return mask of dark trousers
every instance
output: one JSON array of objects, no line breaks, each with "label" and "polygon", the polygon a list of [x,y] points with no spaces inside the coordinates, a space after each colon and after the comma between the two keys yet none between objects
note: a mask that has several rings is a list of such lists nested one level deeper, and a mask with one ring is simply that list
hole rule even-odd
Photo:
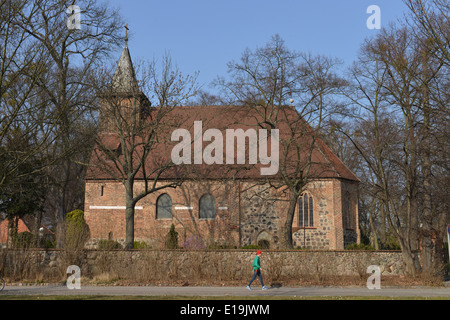
[{"label": "dark trousers", "polygon": [[260,282],[263,287],[264,285],[262,275],[260,269],[256,269],[258,270],[254,270],[254,272],[253,276],[248,285],[249,286],[251,286],[252,282],[256,279],[257,276],[259,276]]}]

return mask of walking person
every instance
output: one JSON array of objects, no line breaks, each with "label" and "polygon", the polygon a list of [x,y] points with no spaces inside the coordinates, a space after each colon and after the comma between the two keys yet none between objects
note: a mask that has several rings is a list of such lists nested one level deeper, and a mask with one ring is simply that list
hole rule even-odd
[{"label": "walking person", "polygon": [[261,270],[262,270],[260,264],[261,264],[260,259],[261,255],[261,252],[262,251],[258,250],[255,257],[252,265],[253,269],[253,276],[250,281],[247,287],[247,289],[252,290],[251,285],[252,283],[256,278],[258,275],[261,284],[262,286],[262,290],[267,290],[268,288],[264,286]]}]

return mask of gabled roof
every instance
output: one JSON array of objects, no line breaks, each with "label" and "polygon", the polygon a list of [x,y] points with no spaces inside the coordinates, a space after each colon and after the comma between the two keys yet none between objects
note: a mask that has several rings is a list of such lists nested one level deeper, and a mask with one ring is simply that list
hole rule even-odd
[{"label": "gabled roof", "polygon": [[[139,160],[140,156],[143,152],[142,145],[145,139],[145,132],[149,132],[157,126],[158,135],[151,145],[151,149],[144,165],[138,173],[137,177],[141,178],[158,174],[160,179],[175,179],[182,175],[187,175],[192,178],[223,179],[261,179],[261,163],[254,165],[216,164],[212,165],[202,164],[195,164],[171,167],[169,169],[159,170],[171,164],[171,151],[178,142],[171,141],[172,132],[178,129],[187,129],[194,138],[194,121],[202,121],[203,132],[209,129],[218,129],[222,133],[224,147],[226,143],[226,133],[228,129],[269,129],[267,121],[263,118],[267,114],[267,110],[246,106],[181,106],[173,108],[163,108],[153,107],[149,109],[144,122],[146,129],[141,131],[144,135],[130,135],[138,146],[133,156],[135,165]],[[320,138],[316,136],[312,129],[299,115],[294,107],[277,107],[277,122],[275,128],[280,130],[280,160],[278,177],[300,173],[316,178],[340,178],[355,181],[360,181],[325,144]],[[113,157],[118,155],[128,147],[120,145],[130,143],[120,139],[118,134],[102,130],[99,136],[101,143],[95,147],[91,159],[91,164],[86,175],[86,180],[99,180],[116,179],[124,175],[120,166],[108,159],[107,153]],[[112,88],[114,93],[136,97],[140,93],[134,69],[128,48],[126,35],[125,45],[112,81]],[[246,160],[249,155],[248,147],[246,149]],[[203,149],[209,142],[203,142]]]},{"label": "gabled roof", "polygon": [[[208,129],[218,129],[222,133],[224,149],[226,145],[227,129],[241,129],[245,131],[252,128],[256,130],[266,128],[260,111],[252,107],[236,106],[183,106],[172,108],[162,119],[155,123],[156,115],[161,112],[162,108],[152,107],[146,123],[149,129],[158,125],[160,131],[157,141],[152,144],[152,148],[145,164],[145,173],[158,172],[157,168],[170,164],[172,148],[179,143],[171,141],[172,132],[177,129],[187,129],[194,138],[194,121],[202,121],[203,133]],[[280,134],[280,170],[278,177],[282,174],[291,175],[300,166],[302,171],[308,170],[308,163],[312,163],[307,174],[312,178],[340,178],[353,181],[360,181],[331,150],[320,138],[316,136],[311,128],[299,115],[293,107],[281,107],[276,126]],[[192,178],[223,179],[267,179],[267,176],[261,176],[260,169],[265,166],[261,164],[249,165],[247,160],[246,165],[212,164],[214,165],[196,164],[177,166],[164,171],[160,176],[161,179],[174,179],[180,176],[183,170]],[[105,180],[112,179],[112,172],[119,173],[112,161],[105,161],[106,157],[98,146],[94,151],[91,161],[92,166],[88,169],[86,180]],[[112,151],[118,150],[120,143],[119,135],[112,133],[102,133],[100,138],[103,146]],[[137,150],[135,155],[137,160],[142,151]],[[203,150],[210,142],[204,141],[202,146]],[[245,157],[248,161],[248,147]],[[139,178],[142,178],[142,169],[140,174]],[[141,137],[137,141],[143,142]],[[194,155],[192,146],[192,156]]]},{"label": "gabled roof", "polygon": [[[6,219],[0,222],[0,244],[6,244],[8,241],[9,232],[8,231],[9,220],[7,219]],[[18,228],[17,233],[27,232],[31,232],[27,226],[22,219],[19,219],[18,222],[17,226]]]}]

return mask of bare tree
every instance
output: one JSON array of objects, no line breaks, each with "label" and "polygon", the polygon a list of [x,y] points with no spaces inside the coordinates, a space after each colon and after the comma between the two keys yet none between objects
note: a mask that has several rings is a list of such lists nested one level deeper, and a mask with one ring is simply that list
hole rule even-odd
[{"label": "bare tree", "polygon": [[[386,227],[385,222],[389,222],[389,229],[396,237],[401,246],[409,274],[415,274],[421,270],[415,251],[422,247],[426,251],[425,246],[430,245],[432,234],[438,235],[430,226],[442,220],[442,213],[433,209],[431,187],[433,178],[431,172],[441,166],[432,160],[438,153],[431,152],[430,146],[442,145],[438,139],[441,135],[438,122],[432,120],[434,116],[446,117],[439,110],[443,102],[442,83],[445,79],[444,64],[431,53],[423,40],[414,36],[407,28],[393,26],[364,44],[360,57],[352,69],[349,91],[344,92],[354,108],[347,113],[354,123],[352,130],[341,130],[354,144],[366,164],[366,182],[370,184],[371,212],[369,218],[373,224],[377,218],[382,244],[386,242]],[[425,255],[424,267],[431,262],[431,255]]]},{"label": "bare tree", "polygon": [[[33,16],[38,5],[36,2],[0,0],[0,107],[0,156],[1,160],[0,171],[0,186],[3,205],[9,206],[3,211],[16,211],[16,215],[35,214],[39,217],[42,209],[41,197],[47,188],[43,186],[46,170],[56,162],[58,158],[48,156],[47,150],[51,149],[57,137],[57,124],[62,115],[60,110],[48,110],[50,103],[46,98],[44,90],[40,87],[39,82],[47,74],[49,61],[45,46],[28,33],[26,29],[31,27]],[[15,205],[22,206],[20,210],[11,210]],[[25,208],[26,199],[32,199]],[[20,205],[17,197],[24,200]]]},{"label": "bare tree", "polygon": [[448,66],[450,63],[450,49],[448,44],[450,43],[450,4],[448,0],[404,0],[404,2],[410,11],[409,13],[411,30],[418,38],[427,39],[427,47],[428,51],[436,52],[440,60]]},{"label": "bare tree", "polygon": [[[392,30],[391,35],[385,35],[383,43],[379,49],[380,58],[386,69],[388,80],[385,89],[388,101],[400,111],[405,125],[400,127],[402,131],[403,152],[398,153],[399,157],[392,159],[398,163],[402,163],[401,167],[406,187],[406,220],[396,222],[405,224],[411,231],[400,236],[400,241],[403,249],[410,241],[412,251],[419,246],[418,240],[422,248],[423,258],[422,269],[427,272],[433,271],[432,265],[433,257],[432,251],[433,245],[432,237],[441,238],[443,229],[441,217],[447,213],[434,210],[432,190],[433,179],[432,174],[434,167],[440,166],[434,163],[433,158],[446,155],[437,153],[433,149],[433,145],[440,144],[441,128],[432,118],[437,117],[448,117],[448,112],[442,113],[441,104],[448,104],[448,99],[442,100],[445,96],[441,82],[445,82],[446,71],[444,63],[427,44],[429,40],[415,37],[411,40],[407,29]],[[401,210],[396,210],[397,219]]]},{"label": "bare tree", "polygon": [[[262,129],[279,129],[280,148],[279,171],[277,175],[261,177],[262,183],[275,190],[285,190],[288,194],[288,208],[284,225],[284,246],[291,249],[293,245],[292,226],[297,202],[306,185],[315,178],[319,177],[327,168],[323,167],[323,163],[315,163],[312,159],[314,153],[318,152],[318,133],[328,112],[329,97],[343,83],[334,71],[339,61],[330,58],[299,53],[288,49],[279,35],[275,35],[265,46],[252,51],[248,49],[244,52],[239,62],[230,62],[228,66],[231,79],[227,82],[223,77],[217,80],[216,85],[224,89],[226,100],[249,107],[257,114],[258,127]],[[290,105],[295,101],[295,107]]]},{"label": "bare tree", "polygon": [[[111,86],[101,92],[102,102],[101,112],[100,133],[97,140],[92,162],[93,168],[124,185],[126,204],[125,216],[126,224],[126,240],[125,247],[130,250],[134,246],[134,214],[136,204],[147,195],[166,188],[175,188],[181,185],[185,176],[181,167],[175,165],[165,151],[165,147],[171,143],[169,130],[179,126],[183,119],[172,114],[175,107],[186,102],[196,94],[197,86],[196,77],[184,76],[172,63],[170,57],[166,56],[163,60],[162,71],[158,71],[156,62],[151,63],[149,68],[141,70],[142,79],[138,85],[127,46],[125,48],[116,71],[112,78]],[[152,107],[148,96],[152,97],[160,105]],[[176,177],[169,180],[164,180],[165,175],[169,172]]]},{"label": "bare tree", "polygon": [[[24,2],[2,0],[0,4],[0,83],[0,141],[2,161],[0,177],[0,186],[4,185],[9,178],[16,175],[19,168],[33,158],[49,145],[54,126],[49,115],[45,115],[39,120],[48,123],[44,130],[39,131],[39,126],[33,115],[38,113],[45,103],[35,98],[41,94],[37,88],[37,79],[44,73],[46,60],[42,46],[36,43],[28,34],[17,27],[17,16],[23,11],[25,6]],[[19,130],[22,138],[30,139],[39,133],[39,138],[27,149],[21,149],[9,150],[6,145]],[[26,172],[22,171],[19,175],[29,175],[43,168],[38,167]],[[28,24],[32,14],[28,13],[27,20],[23,23]]]},{"label": "bare tree", "polygon": [[450,95],[448,90],[449,80],[450,52],[449,48],[450,34],[450,3],[446,0],[434,0],[430,1],[414,0],[404,0],[410,11],[408,22],[411,31],[421,46],[420,51],[420,56],[422,60],[422,67],[417,78],[419,88],[421,95],[421,101],[419,108],[423,115],[423,123],[420,127],[421,142],[420,147],[420,155],[422,159],[420,192],[421,200],[421,233],[423,252],[423,270],[428,273],[436,271],[438,265],[443,263],[443,258],[441,242],[442,234],[448,219],[445,214],[448,203],[443,202],[445,208],[439,208],[437,198],[441,198],[440,192],[436,188],[436,176],[448,177],[448,166],[441,161],[448,159],[448,153],[442,150],[444,146],[448,146],[447,122],[448,124]]},{"label": "bare tree", "polygon": [[[82,192],[78,194],[72,190],[82,190],[81,179],[85,168],[76,163],[85,163],[88,152],[82,152],[92,148],[92,139],[85,139],[93,136],[95,108],[96,98],[92,80],[95,75],[95,71],[119,42],[118,32],[122,29],[123,24],[117,11],[94,0],[70,1],[45,0],[25,1],[22,10],[17,13],[16,27],[42,49],[47,59],[44,66],[45,70],[39,77],[34,77],[41,92],[40,100],[47,102],[42,114],[55,114],[53,123],[54,127],[52,145],[47,149],[48,157],[55,159],[54,165],[48,173],[49,182],[52,186],[49,201],[55,208],[56,224],[62,224],[66,213],[82,206]],[[67,22],[73,12],[69,10],[74,4],[80,8],[80,25],[73,28]],[[44,123],[40,127],[43,131],[48,124]]]}]

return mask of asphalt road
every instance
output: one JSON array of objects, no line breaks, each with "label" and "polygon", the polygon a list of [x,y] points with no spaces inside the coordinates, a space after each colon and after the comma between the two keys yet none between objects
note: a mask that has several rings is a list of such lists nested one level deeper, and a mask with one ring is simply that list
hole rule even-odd
[{"label": "asphalt road", "polygon": [[65,286],[52,285],[48,286],[6,286],[4,290],[0,293],[0,300],[2,295],[31,295],[35,296],[48,295],[84,295],[121,296],[194,296],[215,297],[240,296],[269,296],[304,297],[335,296],[357,296],[406,297],[416,297],[431,298],[444,297],[450,299],[450,288],[431,288],[427,287],[407,288],[399,288],[389,287],[371,290],[360,287],[290,287],[272,288],[263,291],[260,287],[254,287],[254,290],[250,291],[244,287],[167,287],[143,286],[81,286],[81,289],[74,289],[70,290]]}]

